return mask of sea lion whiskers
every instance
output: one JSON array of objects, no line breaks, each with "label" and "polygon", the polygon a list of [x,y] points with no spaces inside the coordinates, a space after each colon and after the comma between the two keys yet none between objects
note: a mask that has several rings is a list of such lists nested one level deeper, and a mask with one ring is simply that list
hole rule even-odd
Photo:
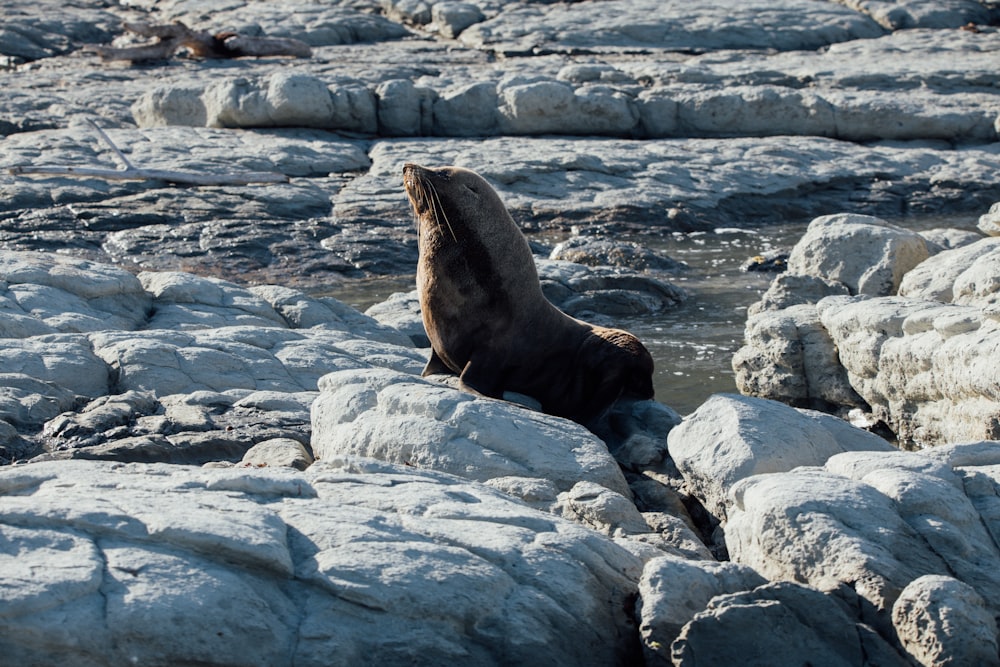
[{"label": "sea lion whiskers", "polygon": [[428,182],[426,184],[432,196],[432,201],[431,210],[433,211],[434,219],[438,226],[439,230],[441,230],[440,218],[438,217],[439,211],[441,217],[443,217],[450,233],[454,241],[458,241],[457,237],[451,225],[436,189],[432,183]]},{"label": "sea lion whiskers", "polygon": [[412,196],[414,218],[419,225],[422,210],[426,210],[432,219],[439,232],[443,234],[442,216],[453,239],[457,242],[457,237],[449,221],[443,205],[434,185],[423,174],[410,172],[404,180],[406,186]]}]

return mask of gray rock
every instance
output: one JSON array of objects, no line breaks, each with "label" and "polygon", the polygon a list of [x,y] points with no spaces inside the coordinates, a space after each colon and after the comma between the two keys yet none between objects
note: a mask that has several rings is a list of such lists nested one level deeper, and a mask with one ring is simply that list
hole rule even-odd
[{"label": "gray rock", "polygon": [[681,422],[681,417],[675,410],[654,400],[633,400],[622,398],[612,405],[605,423],[597,434],[604,440],[613,456],[624,469],[637,471],[651,469],[658,469],[669,462],[669,455],[667,451],[667,436],[671,429]]},{"label": "gray rock", "polygon": [[385,301],[373,305],[366,310],[365,314],[383,324],[394,328],[406,335],[419,348],[430,348],[431,344],[424,328],[421,309],[417,290],[408,292],[400,292],[394,293]]},{"label": "gray rock", "polygon": [[[997,333],[993,318],[980,307],[894,297],[859,299],[852,297],[829,297],[818,304],[820,320],[839,351],[839,357],[855,390],[871,407],[875,418],[885,421],[903,444],[928,444],[982,440],[1000,437],[995,412],[995,398],[984,382],[984,371],[991,368]],[[991,282],[988,278],[984,285],[987,300]]]},{"label": "gray rock", "polygon": [[575,483],[570,489],[559,494],[558,505],[560,514],[606,535],[623,537],[630,535],[645,534],[651,531],[643,516],[636,508],[630,498],[594,482],[583,481]]},{"label": "gray rock", "polygon": [[70,52],[87,43],[109,41],[117,31],[119,19],[116,14],[102,7],[80,6],[63,15],[52,17],[39,13],[37,4],[20,0],[13,0],[5,5],[4,27],[0,31],[0,55],[7,57],[14,63],[36,60]]},{"label": "gray rock", "polygon": [[561,242],[554,247],[549,256],[550,260],[563,260],[593,266],[614,266],[640,271],[679,271],[686,268],[684,264],[644,247],[637,243],[584,236],[576,236]]},{"label": "gray rock", "polygon": [[657,277],[638,273],[634,271],[601,266],[589,267],[571,262],[551,260],[535,260],[543,293],[549,301],[568,314],[577,317],[638,315],[658,312],[676,305],[688,296],[683,290]]},{"label": "gray rock", "polygon": [[818,276],[786,273],[776,276],[758,302],[751,305],[748,309],[748,319],[767,311],[775,311],[787,309],[802,304],[815,304],[827,296],[840,295],[849,295],[849,288],[844,283]]},{"label": "gray rock", "polygon": [[[1000,284],[995,280],[1000,254],[992,237],[963,243],[946,250],[935,244],[936,254],[928,257],[928,239],[911,232],[859,217],[833,216],[816,219],[791,253],[788,273],[775,279],[760,301],[749,308],[744,345],[732,359],[738,386],[743,393],[843,413],[856,408],[867,414],[870,425],[883,421],[905,447],[998,437],[993,395],[985,387],[981,369],[992,368],[994,322]],[[863,296],[836,295],[845,289]]]},{"label": "gray rock", "polygon": [[[533,662],[540,656],[554,664],[602,665],[629,662],[635,629],[623,607],[635,590],[642,562],[601,535],[555,517],[532,510],[490,489],[449,476],[363,461],[346,461],[338,466],[318,464],[305,473],[274,468],[210,470],[184,467],[67,462],[8,468],[0,473],[3,588],[6,592],[1,643],[6,659],[22,662],[112,665],[135,660],[147,664],[238,662],[245,665],[330,664],[372,659],[386,665],[410,664],[416,652],[429,662],[469,661],[486,665]],[[371,633],[377,621],[393,625],[392,642]]]},{"label": "gray rock", "polygon": [[4,315],[0,323],[0,331],[4,338],[21,338],[49,333],[89,332],[109,328],[133,329],[145,323],[153,301],[135,276],[125,270],[102,264],[54,255],[0,251],[0,311]]},{"label": "gray rock", "polygon": [[955,28],[971,23],[988,23],[990,14],[989,10],[980,3],[968,0],[952,0],[940,3],[906,2],[899,3],[874,0],[844,0],[844,4],[868,15],[888,29],[895,30],[914,28]]},{"label": "gray rock", "polygon": [[871,629],[855,621],[836,600],[816,590],[791,582],[770,583],[751,591],[719,596],[713,599],[706,611],[700,613],[686,626],[671,648],[673,664],[686,666],[734,664],[760,665],[769,664],[814,664],[848,666],[868,664],[892,665],[903,667],[910,663]]},{"label": "gray rock", "polygon": [[991,236],[1000,236],[1000,202],[992,205],[989,211],[981,216],[978,221],[978,228],[985,234]]},{"label": "gray rock", "polygon": [[[575,49],[613,51],[645,49],[695,50],[773,48],[781,50],[816,49],[834,42],[879,37],[884,31],[871,20],[855,12],[832,4],[818,8],[792,1],[777,5],[757,2],[741,5],[735,12],[729,4],[708,3],[695,6],[681,3],[628,2],[613,0],[611,5],[556,5],[548,9],[530,5],[516,7],[466,30],[460,40],[470,47],[491,49],[512,55],[531,53],[533,49],[543,48],[566,52]],[[716,20],[722,10],[727,21],[721,24]],[[598,24],[601,30],[592,30]]]},{"label": "gray rock", "polygon": [[955,294],[955,286],[973,293],[975,288],[971,286],[979,282],[986,282],[980,272],[989,269],[994,262],[987,257],[980,268],[980,258],[997,254],[1000,250],[1000,240],[991,237],[939,253],[921,263],[906,274],[900,284],[899,291],[900,296],[944,303],[956,302],[956,295],[966,302],[973,298],[972,294]]},{"label": "gray rock", "polygon": [[466,2],[438,2],[431,5],[431,20],[436,27],[438,33],[447,38],[454,39],[466,28],[485,19],[485,16],[477,5]]},{"label": "gray rock", "polygon": [[499,128],[504,134],[521,135],[571,133],[569,134],[628,136],[639,121],[639,113],[629,98],[618,91],[604,86],[585,86],[578,89],[559,81],[540,81],[506,86],[499,91],[498,109]]},{"label": "gray rock", "polygon": [[432,89],[416,87],[410,80],[398,79],[381,83],[375,91],[378,111],[378,133],[384,136],[419,136],[431,133],[433,126],[433,108],[436,95]]},{"label": "gray rock", "polygon": [[[734,561],[752,566],[769,579],[793,579],[829,590],[831,581],[847,582],[872,607],[863,613],[864,621],[886,633],[893,605],[911,582],[924,575],[950,575],[974,588],[990,608],[993,616],[999,554],[995,541],[997,514],[985,498],[995,492],[995,465],[975,465],[965,456],[966,468],[952,469],[935,458],[907,452],[850,452],[831,457],[823,468],[801,468],[785,473],[752,476],[734,485],[725,540]],[[942,611],[923,603],[915,605],[911,597],[900,612],[900,622],[908,626],[918,618],[935,619]],[[964,451],[985,454],[988,448],[966,446]],[[768,525],[767,538],[751,526]],[[936,640],[932,639],[921,650],[929,650]]]},{"label": "gray rock", "polygon": [[62,412],[74,408],[78,402],[107,394],[113,385],[112,373],[83,334],[52,334],[23,339],[0,339],[0,365],[3,369],[3,381],[0,387],[0,418],[13,424],[26,427],[38,426]]},{"label": "gray rock", "polygon": [[477,82],[453,87],[442,91],[433,103],[433,133],[442,136],[477,136],[493,134],[497,127],[496,111],[497,107],[497,94],[495,82]]},{"label": "gray rock", "polygon": [[284,6],[265,3],[261,5],[235,2],[213,7],[208,13],[200,0],[167,0],[157,4],[157,15],[166,21],[181,20],[191,27],[215,32],[226,29],[251,34],[264,30],[270,37],[288,37],[301,40],[314,47],[348,45],[360,42],[383,42],[398,39],[410,34],[404,27],[364,7],[347,6],[294,2]]},{"label": "gray rock", "polygon": [[[725,529],[726,543],[733,561],[750,566],[770,580],[795,580],[826,589],[834,582],[851,582],[859,595],[870,603],[876,613],[885,618],[896,599],[909,582],[923,574],[947,572],[947,564],[899,514],[896,503],[869,485],[818,469],[802,468],[785,473],[752,476],[737,483],[732,492],[733,502]],[[769,525],[765,539],[754,526]]]},{"label": "gray rock", "polygon": [[931,246],[932,253],[953,249],[973,244],[983,239],[983,235],[977,231],[964,229],[948,228],[937,228],[932,230],[921,231],[920,234],[928,241]]},{"label": "gray rock", "polygon": [[432,18],[431,9],[431,3],[423,0],[381,0],[380,4],[387,17],[395,21],[417,25],[425,25],[431,22]]},{"label": "gray rock", "polygon": [[688,623],[708,606],[710,600],[722,594],[749,591],[766,583],[765,579],[748,567],[732,563],[719,563],[708,561],[692,561],[670,556],[654,558],[646,563],[639,585],[639,598],[637,612],[641,619],[640,630],[647,665],[671,665],[671,645]]}]

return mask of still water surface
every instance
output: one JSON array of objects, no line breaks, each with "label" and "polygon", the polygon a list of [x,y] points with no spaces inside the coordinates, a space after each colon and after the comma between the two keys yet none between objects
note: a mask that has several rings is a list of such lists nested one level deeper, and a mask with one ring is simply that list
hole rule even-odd
[{"label": "still water surface", "polygon": [[[640,338],[654,357],[656,398],[684,415],[689,414],[713,393],[737,391],[730,358],[742,346],[747,307],[758,300],[775,274],[742,271],[741,267],[749,258],[773,250],[788,250],[798,241],[805,229],[806,223],[771,224],[756,229],[720,228],[710,232],[653,237],[645,235],[631,239],[689,265],[686,271],[674,274],[663,274],[663,278],[686,290],[689,298],[679,306],[657,314],[616,320],[613,325],[629,330]],[[414,277],[407,276],[356,281],[343,285],[330,295],[363,310],[373,304],[385,300],[392,292],[414,290]],[[947,226],[974,230],[975,220],[967,217],[911,219],[895,222],[901,226],[916,230]],[[552,245],[559,238],[533,238]]]}]

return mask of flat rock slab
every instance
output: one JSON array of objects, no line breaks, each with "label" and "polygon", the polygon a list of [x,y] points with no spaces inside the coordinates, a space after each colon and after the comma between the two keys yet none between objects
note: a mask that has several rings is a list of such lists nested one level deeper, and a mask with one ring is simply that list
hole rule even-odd
[{"label": "flat rock slab", "polygon": [[[26,3],[15,3],[0,48],[20,76],[11,77],[0,119],[0,164],[6,167],[46,164],[113,168],[113,156],[83,121],[94,120],[142,167],[203,172],[273,170],[292,177],[290,184],[188,189],[148,183],[0,175],[0,239],[8,248],[55,250],[152,270],[193,270],[230,279],[319,287],[349,277],[410,273],[417,251],[397,170],[404,161],[459,163],[487,173],[527,230],[611,221],[674,231],[765,220],[803,218],[844,210],[885,215],[980,210],[1000,199],[996,150],[996,55],[1000,50],[1000,33],[989,27],[996,10],[968,0],[930,7],[925,2],[818,2],[807,0],[748,4],[623,2],[465,4],[384,2],[381,14],[371,3],[227,2],[208,11],[197,0],[176,0],[98,9],[60,7],[60,19],[39,23]],[[199,28],[301,38],[315,47],[311,59],[172,60],[142,67],[106,62],[84,51],[58,55],[91,41],[107,42],[120,21],[152,17]],[[22,37],[41,46],[35,55],[15,55]]]},{"label": "flat rock slab", "polygon": [[0,618],[0,645],[7,660],[33,664],[116,665],[135,661],[143,664],[344,665],[373,660],[385,665],[408,665],[414,662],[496,665],[543,661],[556,665],[608,665],[628,662],[637,632],[625,607],[641,572],[641,561],[607,538],[585,528],[529,508],[489,488],[449,476],[360,460],[314,466],[306,472],[262,470],[208,470],[181,466],[67,462],[8,468],[0,472],[3,614]]},{"label": "flat rock slab", "polygon": [[468,46],[493,50],[506,54],[528,54],[543,51],[609,50],[614,52],[654,49],[697,51],[733,49],[814,49],[837,42],[878,37],[885,31],[872,20],[847,8],[831,3],[817,4],[808,0],[787,1],[777,5],[762,0],[744,3],[735,8],[729,3],[718,1],[693,4],[677,1],[671,2],[610,0],[602,3],[556,4],[551,5],[526,3],[504,11],[495,18],[473,26],[462,33],[461,41]]}]

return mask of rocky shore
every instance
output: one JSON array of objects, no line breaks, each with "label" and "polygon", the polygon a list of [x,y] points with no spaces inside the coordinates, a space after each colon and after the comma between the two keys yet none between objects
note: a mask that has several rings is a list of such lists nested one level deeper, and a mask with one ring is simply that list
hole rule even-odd
[{"label": "rocky shore", "polygon": [[[0,618],[0,656],[23,665],[460,665],[999,664],[1000,568],[1000,249],[1000,97],[998,9],[986,2],[623,2],[228,2],[142,0],[128,4],[7,2],[0,37],[0,167],[116,168],[117,163],[190,174],[277,173],[280,182],[197,187],[95,176],[0,174],[0,453]],[[553,251],[536,243],[544,294],[569,313],[608,318],[661,312],[686,298],[669,277],[683,266],[617,238],[815,218],[747,319],[745,346],[732,358],[740,394],[716,394],[684,418],[657,401],[619,402],[600,434],[533,410],[530,397],[480,398],[419,375],[429,353],[414,295],[401,293],[363,313],[322,293],[350,279],[412,273],[417,251],[399,169],[410,162],[469,166],[492,181],[525,231],[574,235]],[[181,22],[197,29],[300,39],[311,47],[311,58],[173,59],[141,64],[101,61],[85,44],[129,43],[122,21]],[[913,232],[903,215],[976,213],[978,229]]]}]

